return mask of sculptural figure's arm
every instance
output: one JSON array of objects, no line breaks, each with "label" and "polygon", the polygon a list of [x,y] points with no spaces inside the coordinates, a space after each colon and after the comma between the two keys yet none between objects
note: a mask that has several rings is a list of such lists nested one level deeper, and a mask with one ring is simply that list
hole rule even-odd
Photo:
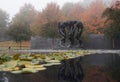
[{"label": "sculptural figure's arm", "polygon": [[59,22],[58,25],[58,30],[61,35],[64,36],[66,35],[66,33],[64,25],[63,26],[64,23]]},{"label": "sculptural figure's arm", "polygon": [[83,31],[83,25],[80,21],[76,23],[78,24],[76,25],[78,29],[77,30],[77,34],[76,38],[79,42],[79,46],[81,46],[82,42],[82,40],[80,38]]},{"label": "sculptural figure's arm", "polygon": [[61,34],[63,38],[61,40],[62,43],[65,43],[66,39],[66,32],[64,23],[58,23],[58,30],[60,34]]}]

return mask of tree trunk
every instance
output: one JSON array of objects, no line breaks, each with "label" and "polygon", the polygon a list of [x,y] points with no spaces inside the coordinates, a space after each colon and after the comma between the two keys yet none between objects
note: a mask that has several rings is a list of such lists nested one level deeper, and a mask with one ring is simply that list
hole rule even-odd
[{"label": "tree trunk", "polygon": [[54,51],[54,46],[55,40],[53,37],[52,42],[52,48]]},{"label": "tree trunk", "polygon": [[112,44],[113,50],[115,47],[115,41],[116,40],[112,39]]},{"label": "tree trunk", "polygon": [[20,41],[20,49],[22,49],[22,45],[21,47],[22,41]]}]

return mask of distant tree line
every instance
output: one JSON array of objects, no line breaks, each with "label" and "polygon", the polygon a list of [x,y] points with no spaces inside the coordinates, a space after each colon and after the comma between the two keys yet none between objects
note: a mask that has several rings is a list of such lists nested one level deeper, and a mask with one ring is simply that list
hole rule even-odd
[{"label": "distant tree line", "polygon": [[[21,42],[26,40],[30,40],[30,37],[33,36],[39,36],[53,38],[53,43],[55,38],[59,37],[57,26],[57,23],[60,21],[73,20],[79,20],[83,22],[85,28],[83,34],[92,34],[90,33],[99,34],[104,34],[104,33],[108,35],[112,38],[118,38],[120,34],[119,24],[120,18],[119,19],[120,8],[107,7],[107,6],[103,1],[105,0],[94,0],[94,1],[89,4],[89,5],[85,7],[79,3],[69,3],[71,2],[66,3],[60,8],[58,4],[52,2],[47,4],[47,5],[42,11],[38,11],[30,4],[24,4],[24,6],[22,6],[17,14],[13,17],[11,21],[8,21],[9,16],[8,15],[6,12],[0,9],[0,29],[6,28],[7,30],[7,32],[6,32],[11,38],[12,39],[17,42]],[[0,30],[0,34],[1,33],[4,31]],[[113,1],[115,0],[111,0]],[[118,3],[117,1],[116,3]],[[107,23],[106,21],[107,19]]]}]

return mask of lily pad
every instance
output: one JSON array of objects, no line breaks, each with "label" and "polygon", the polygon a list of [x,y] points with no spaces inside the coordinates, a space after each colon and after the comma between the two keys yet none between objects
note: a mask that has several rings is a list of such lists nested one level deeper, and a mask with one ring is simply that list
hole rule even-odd
[{"label": "lily pad", "polygon": [[48,64],[43,64],[43,66],[47,66],[45,67],[56,65],[60,65],[62,63],[46,63]]},{"label": "lily pad", "polygon": [[5,65],[3,63],[1,66],[0,64],[0,69],[5,68]]},{"label": "lily pad", "polygon": [[21,54],[15,54],[13,57],[14,60],[18,60],[19,59]]},{"label": "lily pad", "polygon": [[50,63],[59,63],[61,61],[57,60],[50,60],[46,62]]},{"label": "lily pad", "polygon": [[34,68],[34,69],[39,71],[44,70],[46,70],[46,68],[44,67],[40,68]]},{"label": "lily pad", "polygon": [[46,63],[48,64],[43,64],[43,66],[47,66],[46,67],[54,65],[51,63]]},{"label": "lily pad", "polygon": [[6,68],[14,68],[16,65],[17,67],[18,61],[14,60],[6,62],[4,64]]},{"label": "lily pad", "polygon": [[28,64],[24,65],[27,67],[25,68],[43,68],[45,66],[41,65],[26,65]]},{"label": "lily pad", "polygon": [[16,71],[10,71],[11,73],[18,74],[19,74],[23,72],[20,70]]},{"label": "lily pad", "polygon": [[31,65],[31,61],[19,61],[18,64],[21,65],[26,65],[24,66],[28,65]]},{"label": "lily pad", "polygon": [[24,69],[16,71],[12,71],[10,72],[16,74],[29,73],[34,73],[38,72],[38,71],[32,68],[24,68]]},{"label": "lily pad", "polygon": [[25,68],[21,70],[21,73],[35,73],[39,71],[33,68]]},{"label": "lily pad", "polygon": [[33,64],[39,64],[41,62],[37,59],[34,59],[30,62]]},{"label": "lily pad", "polygon": [[1,72],[2,71],[12,71],[14,69],[10,68],[2,68]]}]

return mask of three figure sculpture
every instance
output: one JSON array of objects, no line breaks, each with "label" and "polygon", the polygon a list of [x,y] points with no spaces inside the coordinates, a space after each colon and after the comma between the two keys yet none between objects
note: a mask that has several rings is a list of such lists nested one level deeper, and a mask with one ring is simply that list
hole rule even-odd
[{"label": "three figure sculpture", "polygon": [[[61,42],[60,45],[64,46],[62,45],[66,43],[67,35],[68,35],[68,40],[69,38],[70,44],[70,45],[66,47],[73,47],[75,40],[76,38],[78,40],[79,44],[78,46],[81,47],[82,42],[80,38],[83,31],[83,26],[82,22],[78,21],[67,21],[63,22],[59,22],[58,25],[59,32],[62,36]],[[68,32],[68,34],[65,32],[69,31]],[[75,34],[76,34],[76,35],[75,36]]]}]

